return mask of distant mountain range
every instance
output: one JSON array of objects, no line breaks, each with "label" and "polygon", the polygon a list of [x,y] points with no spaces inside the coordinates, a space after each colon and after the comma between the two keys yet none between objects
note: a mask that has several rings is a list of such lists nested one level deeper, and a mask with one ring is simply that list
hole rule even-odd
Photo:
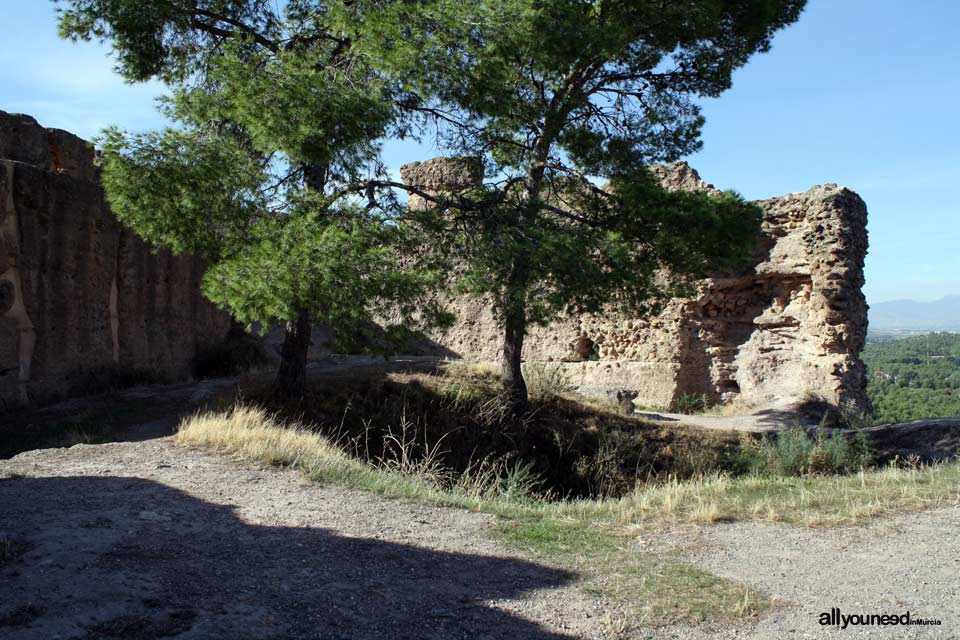
[{"label": "distant mountain range", "polygon": [[960,295],[951,295],[932,302],[919,302],[907,299],[890,301],[870,304],[869,315],[869,333],[905,331],[960,331]]}]

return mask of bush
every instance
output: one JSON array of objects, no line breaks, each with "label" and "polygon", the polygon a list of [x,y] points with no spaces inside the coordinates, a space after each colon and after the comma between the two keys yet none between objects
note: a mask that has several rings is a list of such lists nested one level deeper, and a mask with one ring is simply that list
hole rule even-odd
[{"label": "bush", "polygon": [[554,365],[535,368],[538,392],[531,394],[531,413],[521,418],[513,417],[494,369],[472,363],[454,363],[426,372],[355,371],[312,382],[306,395],[294,401],[274,394],[270,386],[244,390],[244,400],[265,407],[281,423],[298,423],[335,444],[353,459],[408,476],[429,480],[435,486],[479,498],[494,495],[533,495],[543,498],[625,497],[632,494],[642,485],[718,476],[757,475],[783,477],[854,472],[872,461],[864,435],[850,439],[840,434],[811,438],[798,427],[774,437],[742,439],[731,433],[652,423],[581,402],[562,391],[566,386]]},{"label": "bush", "polygon": [[703,393],[699,394],[688,393],[684,393],[673,401],[670,408],[672,412],[690,415],[703,413],[710,409],[712,404],[708,395]]},{"label": "bush", "polygon": [[451,363],[437,371],[400,373],[359,371],[312,382],[304,397],[293,401],[275,395],[269,387],[244,390],[244,401],[259,404],[285,421],[299,421],[341,445],[353,457],[380,466],[427,470],[430,476],[459,486],[465,493],[482,493],[495,484],[500,492],[574,497],[621,496],[630,494],[638,483],[704,475],[726,460],[724,450],[737,444],[730,434],[652,424],[599,407],[585,404],[563,392],[568,387],[557,365],[536,366],[526,370],[531,376],[531,413],[515,419],[494,369],[471,363]]},{"label": "bush", "polygon": [[744,439],[737,454],[739,470],[753,475],[769,477],[785,477],[850,473],[871,465],[874,458],[865,432],[857,431],[852,438],[841,432],[835,431],[826,436],[821,429],[815,438],[811,437],[801,427],[794,427],[771,437],[766,435],[759,440]]},{"label": "bush", "polygon": [[523,373],[530,395],[542,398],[546,398],[554,396],[560,396],[573,390],[573,386],[568,376],[561,366],[543,362],[533,362],[523,365]]}]

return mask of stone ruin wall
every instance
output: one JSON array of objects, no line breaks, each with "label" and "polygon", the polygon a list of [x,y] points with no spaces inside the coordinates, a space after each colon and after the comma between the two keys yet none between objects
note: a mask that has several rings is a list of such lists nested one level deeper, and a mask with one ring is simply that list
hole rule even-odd
[{"label": "stone ruin wall", "polygon": [[[713,403],[739,401],[750,407],[785,407],[813,397],[836,405],[853,403],[861,411],[869,408],[865,393],[865,371],[860,356],[867,330],[867,306],[862,292],[864,259],[867,251],[866,206],[856,193],[832,183],[801,192],[757,202],[765,214],[753,261],[742,274],[704,279],[695,298],[673,300],[660,315],[645,320],[616,313],[565,318],[546,328],[532,327],[525,344],[525,360],[556,363],[579,390],[600,396],[624,389],[637,393],[637,403],[667,408],[685,394],[705,394]],[[429,336],[438,345],[468,360],[498,361],[502,338],[488,301],[459,297],[449,302],[458,319],[454,328]],[[433,193],[443,191],[445,183],[460,187],[479,178],[474,168],[463,168],[462,160],[436,159],[403,167],[403,180]],[[716,191],[684,163],[653,168],[667,189]],[[411,197],[411,206],[425,206],[421,199]]]},{"label": "stone ruin wall", "polygon": [[[686,393],[706,393],[713,401],[740,401],[767,406],[815,395],[833,403],[851,402],[866,408],[864,368],[859,358],[866,334],[866,304],[861,292],[866,244],[866,206],[856,194],[832,184],[759,202],[766,214],[752,267],[742,275],[705,279],[696,298],[674,301],[657,317],[642,319],[613,314],[566,318],[547,328],[533,327],[526,343],[526,360],[557,363],[580,390],[600,394],[625,388],[638,393],[638,403],[666,407]],[[66,396],[87,371],[109,367],[146,370],[171,377],[187,377],[197,351],[224,338],[230,321],[198,292],[203,265],[195,258],[154,251],[113,217],[104,201],[92,147],[68,132],[42,128],[31,117],[0,112],[0,402]],[[487,301],[460,297],[449,302],[459,319],[452,329],[430,336],[439,352],[475,360],[498,360],[501,334]],[[403,180],[432,192],[463,188],[482,179],[478,167],[459,161],[439,159],[402,167]],[[655,169],[670,189],[714,189],[683,163]],[[414,195],[410,206],[424,206]]]},{"label": "stone ruin wall", "polygon": [[155,252],[109,212],[99,180],[94,150],[87,142],[64,131],[43,128],[31,117],[0,112],[0,403],[47,399],[70,394],[75,385],[82,384],[85,372],[112,367],[130,370],[145,370],[171,378],[188,377],[197,351],[223,338],[229,327],[229,318],[201,296],[198,285],[203,272],[201,261],[191,256],[176,257],[165,251]]}]

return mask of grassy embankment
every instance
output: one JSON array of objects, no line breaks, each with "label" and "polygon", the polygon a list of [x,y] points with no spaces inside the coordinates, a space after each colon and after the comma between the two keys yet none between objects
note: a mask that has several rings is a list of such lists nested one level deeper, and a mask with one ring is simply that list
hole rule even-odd
[{"label": "grassy embankment", "polygon": [[226,412],[201,414],[184,421],[176,438],[180,445],[202,447],[257,463],[297,469],[315,481],[375,492],[387,497],[487,512],[502,518],[495,533],[507,545],[579,572],[586,588],[599,594],[619,612],[612,627],[756,615],[770,604],[764,596],[686,564],[673,550],[645,545],[649,530],[741,520],[764,520],[814,526],[853,524],[880,515],[957,503],[960,498],[960,464],[916,468],[850,469],[868,462],[858,444],[838,440],[804,441],[798,431],[778,442],[740,439],[730,434],[705,433],[679,426],[669,429],[568,397],[553,379],[537,379],[533,416],[519,422],[498,411],[495,380],[488,372],[460,369],[432,374],[396,374],[316,383],[305,401],[293,405],[273,402],[266,393],[253,392],[250,399],[271,407],[271,411],[241,404]]}]

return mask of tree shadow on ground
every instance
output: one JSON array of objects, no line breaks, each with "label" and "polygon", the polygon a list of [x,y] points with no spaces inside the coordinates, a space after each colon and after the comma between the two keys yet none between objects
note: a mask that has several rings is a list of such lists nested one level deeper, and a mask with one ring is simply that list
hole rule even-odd
[{"label": "tree shadow on ground", "polygon": [[756,421],[757,425],[767,431],[777,432],[789,429],[793,427],[804,428],[817,424],[799,409],[795,408],[788,408],[784,409],[774,408],[769,408],[754,412],[752,415],[756,417]]},{"label": "tree shadow on ground", "polygon": [[154,481],[117,477],[16,477],[0,481],[0,538],[16,542],[25,552],[0,562],[0,636],[11,639],[62,638],[148,640],[159,638],[228,638],[232,640],[276,638],[518,638],[550,640],[564,637],[497,607],[495,601],[518,598],[531,591],[561,586],[573,580],[572,574],[518,559],[440,551],[380,540],[345,537],[320,528],[251,525],[231,506],[212,504]]}]

